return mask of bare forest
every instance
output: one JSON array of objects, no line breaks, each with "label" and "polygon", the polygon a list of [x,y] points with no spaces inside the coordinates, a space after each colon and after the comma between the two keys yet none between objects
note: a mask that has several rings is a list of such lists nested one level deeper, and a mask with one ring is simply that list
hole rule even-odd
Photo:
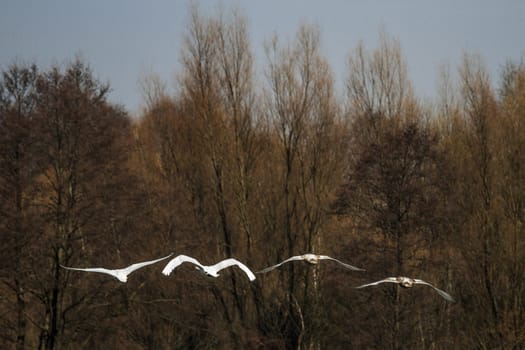
[{"label": "bare forest", "polygon": [[[383,32],[376,48],[360,43],[350,48],[341,92],[321,47],[321,34],[316,26],[303,24],[289,41],[275,36],[266,41],[264,66],[256,66],[246,19],[234,12],[206,16],[192,8],[182,48],[175,92],[171,94],[160,77],[144,76],[141,81],[145,105],[139,117],[131,117],[123,107],[108,102],[109,85],[99,82],[87,63],[79,59],[43,70],[36,65],[15,62],[0,74],[0,342],[5,349],[525,349],[525,63],[503,62],[500,77],[489,77],[481,57],[467,53],[459,67],[442,71],[434,102],[421,103],[409,79],[400,43]],[[205,278],[188,265],[177,269],[168,277],[161,274],[164,262],[139,270],[125,284],[109,276],[65,270],[64,266],[117,268],[171,254],[188,254],[209,265],[232,256],[257,271],[295,255],[309,253],[326,254],[367,270],[354,272],[324,260],[320,265],[292,262],[249,281],[238,268],[223,270],[219,278]],[[455,302],[448,302],[428,287],[404,289],[393,283],[359,289],[353,287],[392,276],[406,276],[423,279],[453,295]]]}]

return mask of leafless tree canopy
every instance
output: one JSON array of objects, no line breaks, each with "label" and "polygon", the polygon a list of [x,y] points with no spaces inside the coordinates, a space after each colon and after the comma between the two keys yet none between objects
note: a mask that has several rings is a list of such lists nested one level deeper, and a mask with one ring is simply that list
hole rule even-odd
[{"label": "leafless tree canopy", "polygon": [[[479,56],[466,54],[456,73],[443,68],[437,103],[430,107],[419,102],[409,79],[400,43],[382,32],[376,49],[360,43],[349,52],[344,96],[338,99],[333,74],[322,49],[320,29],[304,23],[289,41],[274,36],[265,43],[266,62],[256,68],[246,19],[236,10],[207,15],[192,6],[180,58],[181,67],[172,96],[160,76],[144,75],[140,81],[145,106],[138,119],[108,101],[109,86],[96,80],[89,66],[81,60],[43,70],[35,65],[13,64],[3,71],[0,80],[0,341],[5,349],[175,349],[472,349],[523,349],[525,345],[525,84],[524,62],[507,62],[495,87]],[[295,255],[307,253],[326,254],[367,270],[354,272],[325,260],[315,266],[295,260],[250,281],[236,268],[222,270],[219,278],[204,278],[188,265],[179,266],[168,278],[160,274],[163,262],[134,272],[124,284],[108,276],[61,269],[65,266],[119,268],[172,253],[194,256],[206,266],[232,256],[257,271]],[[392,276],[419,277],[452,294],[457,302],[449,303],[425,285],[404,289],[392,283],[358,289],[353,287]]]}]

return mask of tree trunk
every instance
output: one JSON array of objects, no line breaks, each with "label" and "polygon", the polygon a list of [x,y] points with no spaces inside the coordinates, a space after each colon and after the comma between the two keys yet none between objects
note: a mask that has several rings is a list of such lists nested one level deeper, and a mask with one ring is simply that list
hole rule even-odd
[{"label": "tree trunk", "polygon": [[25,349],[26,322],[25,317],[25,305],[24,290],[19,280],[15,279],[16,292],[17,306],[17,319],[18,317],[17,328],[16,349],[21,350]]}]

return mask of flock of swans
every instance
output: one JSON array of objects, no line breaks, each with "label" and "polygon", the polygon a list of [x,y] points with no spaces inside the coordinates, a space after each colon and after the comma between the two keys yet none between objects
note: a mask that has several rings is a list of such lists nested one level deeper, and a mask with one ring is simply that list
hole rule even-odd
[{"label": "flock of swans", "polygon": [[[200,263],[197,259],[184,255],[178,255],[167,263],[162,272],[164,275],[169,276],[176,268],[185,263],[195,264],[195,268],[205,275],[213,277],[219,277],[219,271],[229,267],[236,266],[246,274],[250,281],[254,281],[256,277],[252,270],[244,264],[236,259],[230,258],[221,261],[213,265],[207,266]],[[69,267],[60,265],[62,268],[70,270],[101,273],[111,275],[123,283],[127,282],[128,275],[146,266],[154,264],[172,257],[173,253],[169,255],[158,259],[133,264],[125,268],[119,269],[93,268],[85,268]],[[374,282],[354,287],[357,289],[378,285],[384,283],[396,283],[402,287],[406,288],[410,288],[417,284],[425,285],[431,287],[441,296],[449,302],[453,302],[455,300],[446,292],[423,280],[399,276],[401,277],[390,277]],[[296,261],[304,261],[311,264],[317,264],[322,260],[334,261],[347,269],[357,271],[364,271],[364,269],[360,268],[344,263],[339,260],[326,255],[308,254],[304,254],[291,257],[277,264],[267,267],[255,273],[267,273],[289,262]]]}]

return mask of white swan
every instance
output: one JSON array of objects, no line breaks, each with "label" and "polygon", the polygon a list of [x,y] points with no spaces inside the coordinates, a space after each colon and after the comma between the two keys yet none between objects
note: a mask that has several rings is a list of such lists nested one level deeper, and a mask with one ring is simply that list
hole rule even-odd
[{"label": "white swan", "polygon": [[60,266],[65,269],[78,271],[93,272],[102,273],[110,275],[116,278],[123,283],[127,282],[128,275],[137,270],[148,265],[150,265],[171,257],[174,254],[172,253],[165,257],[149,261],[133,264],[125,268],[119,269],[94,268],[82,268],[68,267],[61,265]]},{"label": "white swan", "polygon": [[348,269],[358,271],[364,271],[364,269],[360,268],[341,262],[341,261],[331,257],[330,256],[313,254],[309,253],[310,254],[305,254],[291,257],[275,265],[266,268],[256,272],[259,273],[265,273],[270,271],[288,262],[293,261],[298,261],[302,260],[307,262],[311,264],[318,264],[322,260],[329,260],[334,261],[338,263]]},{"label": "white swan", "polygon": [[415,279],[407,277],[389,277],[382,280],[371,283],[366,284],[356,287],[357,289],[376,285],[383,283],[396,283],[405,288],[412,288],[415,284],[419,284],[426,285],[431,287],[445,299],[451,302],[455,302],[451,295],[427,282],[420,279]]},{"label": "white swan", "polygon": [[174,269],[183,263],[188,262],[196,265],[196,268],[206,275],[213,277],[217,277],[219,276],[218,272],[223,269],[232,266],[238,266],[248,277],[252,281],[256,279],[256,278],[252,271],[245,265],[237,260],[232,258],[226,259],[215,264],[210,266],[202,265],[197,259],[184,255],[179,255],[171,260],[165,267],[162,272],[164,275],[169,276]]}]

